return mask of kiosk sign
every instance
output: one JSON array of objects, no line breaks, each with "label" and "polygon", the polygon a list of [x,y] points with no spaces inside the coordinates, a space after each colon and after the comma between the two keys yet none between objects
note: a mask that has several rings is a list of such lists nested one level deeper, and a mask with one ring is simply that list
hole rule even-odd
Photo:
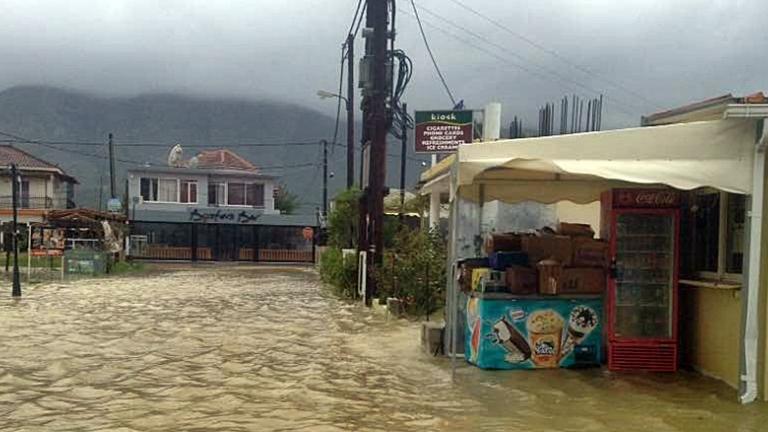
[{"label": "kiosk sign", "polygon": [[473,138],[473,114],[471,110],[464,110],[460,111],[415,111],[415,153],[450,153],[455,152],[460,144],[471,143]]}]

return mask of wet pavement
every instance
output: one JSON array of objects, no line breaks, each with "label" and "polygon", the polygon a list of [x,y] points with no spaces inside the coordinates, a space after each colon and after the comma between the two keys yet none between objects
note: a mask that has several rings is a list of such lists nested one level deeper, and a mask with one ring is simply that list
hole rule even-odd
[{"label": "wet pavement", "polygon": [[419,324],[387,319],[383,315],[334,299],[325,292],[311,269],[220,266],[170,268],[153,274],[43,285],[27,289],[21,301],[12,300],[5,284],[0,299],[0,431],[93,431],[447,431],[761,431],[768,422],[768,404],[741,406],[735,403],[735,391],[715,381],[687,373],[672,375],[614,375],[601,370],[483,371],[460,363],[455,384],[451,379],[450,361],[423,355],[418,346]]}]

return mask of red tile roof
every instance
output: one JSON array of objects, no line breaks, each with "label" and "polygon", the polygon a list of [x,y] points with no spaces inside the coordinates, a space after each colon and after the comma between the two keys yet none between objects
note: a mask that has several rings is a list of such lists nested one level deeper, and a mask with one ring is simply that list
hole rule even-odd
[{"label": "red tile roof", "polygon": [[228,149],[219,149],[215,150],[204,150],[197,155],[198,164],[197,162],[197,168],[216,169],[224,169],[241,170],[254,172],[258,171],[257,167],[247,160]]},{"label": "red tile roof", "polygon": [[32,170],[38,169],[55,171],[61,175],[76,182],[76,180],[64,172],[61,168],[56,165],[43,160],[24,151],[10,145],[0,145],[0,166],[5,167],[15,163],[18,168]]}]

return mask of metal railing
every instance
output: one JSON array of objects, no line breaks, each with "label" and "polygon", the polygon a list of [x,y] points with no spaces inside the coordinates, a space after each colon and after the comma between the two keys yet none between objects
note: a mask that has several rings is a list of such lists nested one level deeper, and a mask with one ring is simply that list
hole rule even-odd
[{"label": "metal railing", "polygon": [[[66,198],[38,197],[37,196],[33,197],[20,195],[17,199],[19,209],[64,209],[75,208],[75,204],[73,201]],[[8,195],[6,196],[0,196],[0,209],[8,209],[12,208],[13,204],[12,196]]]}]

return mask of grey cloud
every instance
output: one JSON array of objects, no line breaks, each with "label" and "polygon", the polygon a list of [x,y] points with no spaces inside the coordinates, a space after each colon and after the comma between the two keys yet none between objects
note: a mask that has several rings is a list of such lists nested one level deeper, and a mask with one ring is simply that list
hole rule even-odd
[{"label": "grey cloud", "polygon": [[[589,75],[529,45],[445,0],[416,0],[419,4],[506,48],[491,46],[426,14],[422,14],[433,49],[453,91],[470,106],[479,107],[494,99],[503,103],[505,116],[522,115],[530,125],[540,104],[577,92],[587,97],[585,87],[607,93],[606,126],[636,125],[640,114],[728,92],[742,93],[765,89],[764,73],[768,64],[762,26],[768,7],[765,1],[661,1],[571,1],[516,2],[492,0],[461,1],[507,25],[510,29],[597,73]],[[336,88],[340,46],[356,4],[356,0],[272,1],[153,1],[147,0],[75,1],[7,0],[0,5],[0,55],[4,59],[0,74],[0,89],[21,84],[47,84],[110,94],[131,94],[161,91],[174,91],[255,98],[266,97],[297,102],[330,113],[334,104],[316,99],[315,90]],[[407,1],[401,0],[399,6],[397,44],[414,59],[416,73],[406,96],[411,109],[444,107],[449,104],[427,57]],[[606,79],[641,93],[650,103],[606,83]],[[542,69],[555,71],[580,85],[556,79]],[[535,75],[512,65],[513,61],[536,71]],[[438,32],[433,25],[458,36],[458,40]],[[493,56],[470,47],[467,42],[486,48]]]}]

